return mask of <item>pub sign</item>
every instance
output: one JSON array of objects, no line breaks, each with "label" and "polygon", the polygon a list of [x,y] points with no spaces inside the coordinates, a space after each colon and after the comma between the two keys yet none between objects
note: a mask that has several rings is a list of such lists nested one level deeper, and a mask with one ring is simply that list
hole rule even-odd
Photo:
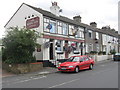
[{"label": "pub sign", "polygon": [[40,25],[39,21],[39,17],[33,17],[35,18],[28,19],[26,22],[26,28],[29,29],[35,28],[39,27],[39,23]]}]

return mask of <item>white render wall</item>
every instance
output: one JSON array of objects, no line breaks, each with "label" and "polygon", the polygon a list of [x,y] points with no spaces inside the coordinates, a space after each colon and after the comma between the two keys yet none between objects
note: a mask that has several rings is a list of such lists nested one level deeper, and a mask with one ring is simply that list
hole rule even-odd
[{"label": "white render wall", "polygon": [[[24,18],[30,16],[34,15],[34,17],[38,16],[40,19],[40,24],[38,28],[33,28],[34,30],[40,33],[43,33],[43,15],[31,8],[24,4],[22,4],[18,11],[16,13],[12,18],[9,23],[5,26],[6,31],[8,29],[6,28],[12,27],[16,27],[17,26],[21,28],[25,27],[26,25],[26,20],[28,20]],[[36,52],[35,50],[34,55],[35,55],[37,60],[43,60],[43,52]],[[40,44],[43,44],[43,40],[44,39],[40,38],[36,41]],[[41,51],[43,51],[42,49]]]},{"label": "white render wall", "polygon": [[95,61],[96,62],[108,60],[112,60],[113,59],[113,55],[90,55]]}]

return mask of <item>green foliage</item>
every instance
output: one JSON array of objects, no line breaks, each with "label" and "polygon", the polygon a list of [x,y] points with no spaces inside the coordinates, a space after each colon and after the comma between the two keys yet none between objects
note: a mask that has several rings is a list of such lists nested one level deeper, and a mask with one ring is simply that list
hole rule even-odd
[{"label": "green foliage", "polygon": [[24,28],[20,28],[20,29],[17,27],[13,27],[11,28],[7,31],[7,35],[6,36],[3,40],[3,46],[4,44],[3,53],[3,61],[6,63],[27,63],[34,62],[36,61],[34,56],[33,55],[34,50],[35,52],[35,47],[39,45],[39,44],[36,43],[37,37],[38,39],[38,33],[37,35],[35,31]]},{"label": "green foliage", "polygon": [[106,53],[107,52],[103,51],[103,55],[106,55]]},{"label": "green foliage", "polygon": [[105,51],[102,51],[98,52],[98,55],[106,55],[106,52]]},{"label": "green foliage", "polygon": [[97,54],[99,52],[95,51],[91,51],[90,54]]},{"label": "green foliage", "polygon": [[89,55],[89,53],[87,52],[85,52],[85,55]]},{"label": "green foliage", "polygon": [[113,54],[113,56],[116,52],[114,48],[113,50],[110,50],[110,54]]}]

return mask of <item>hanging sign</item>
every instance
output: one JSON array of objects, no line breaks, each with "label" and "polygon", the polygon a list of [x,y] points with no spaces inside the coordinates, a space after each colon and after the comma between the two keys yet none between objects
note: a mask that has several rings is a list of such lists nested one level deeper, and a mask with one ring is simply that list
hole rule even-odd
[{"label": "hanging sign", "polygon": [[39,17],[33,17],[35,18],[28,19],[26,22],[26,28],[29,29],[35,28],[39,27]]}]

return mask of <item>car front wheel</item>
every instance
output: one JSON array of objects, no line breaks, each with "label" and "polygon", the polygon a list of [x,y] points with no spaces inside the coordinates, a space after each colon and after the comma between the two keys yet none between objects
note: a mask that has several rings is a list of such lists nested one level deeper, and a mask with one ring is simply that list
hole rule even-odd
[{"label": "car front wheel", "polygon": [[76,73],[80,72],[79,71],[79,67],[76,67],[75,70]]},{"label": "car front wheel", "polygon": [[92,70],[93,69],[93,65],[91,64],[90,63],[89,69]]}]

